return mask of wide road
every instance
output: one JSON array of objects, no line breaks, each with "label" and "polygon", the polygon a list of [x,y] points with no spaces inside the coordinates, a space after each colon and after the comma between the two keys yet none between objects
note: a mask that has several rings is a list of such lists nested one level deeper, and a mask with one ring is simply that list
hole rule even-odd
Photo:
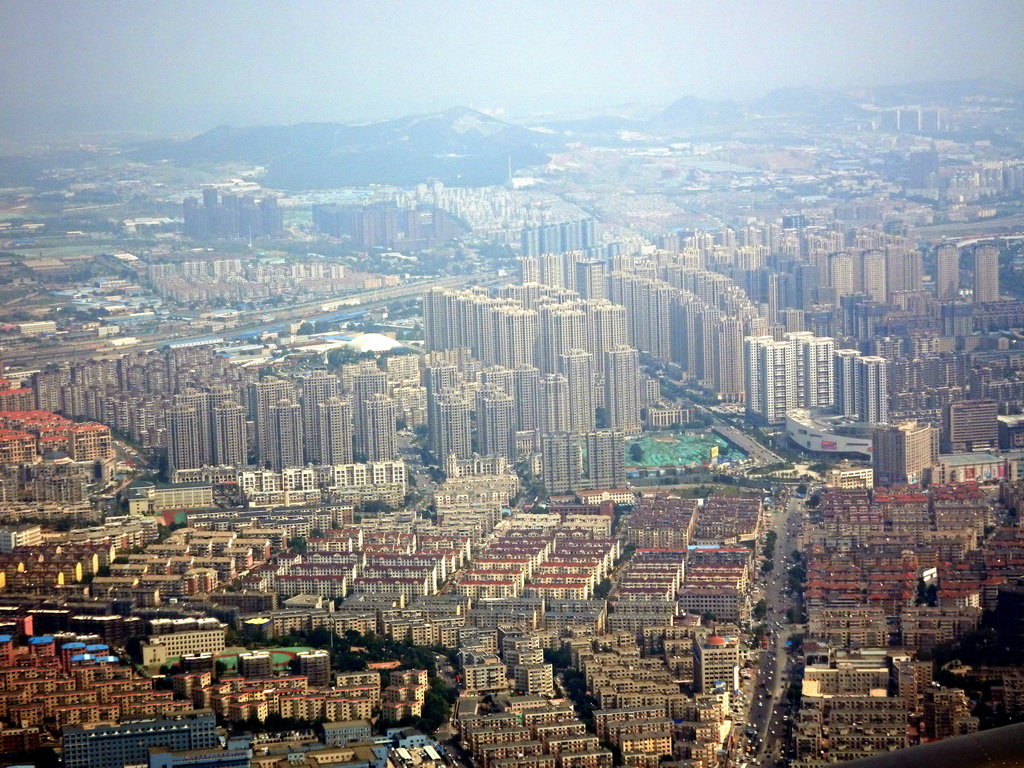
[{"label": "wide road", "polygon": [[[333,317],[346,310],[357,311],[385,307],[397,300],[420,295],[430,288],[450,288],[475,285],[491,285],[498,281],[497,273],[487,272],[468,276],[442,277],[394,287],[334,296],[324,296],[312,301],[301,302],[278,308],[249,310],[239,315],[239,324],[219,332],[182,336],[171,336],[158,332],[138,336],[138,343],[107,349],[94,349],[98,342],[94,339],[83,341],[62,341],[58,344],[42,346],[34,345],[24,349],[10,348],[4,354],[5,367],[31,369],[58,360],[121,357],[126,353],[146,351],[158,348],[170,341],[178,342],[215,336],[230,338],[248,334],[286,322],[302,321]],[[358,301],[358,304],[344,305],[325,313],[319,308],[324,304],[340,300]]]},{"label": "wide road", "polygon": [[421,493],[416,509],[418,511],[425,509],[433,502],[433,497],[436,487],[427,469],[423,464],[420,451],[413,445],[411,432],[403,431],[398,433],[398,444],[400,457],[405,463],[409,480],[409,490]]},{"label": "wide road", "polygon": [[744,451],[748,456],[760,465],[776,464],[783,462],[783,458],[735,427],[720,422],[713,425],[712,430]]},{"label": "wide road", "polygon": [[774,569],[760,580],[761,597],[765,599],[768,609],[765,621],[768,629],[768,648],[762,652],[756,670],[756,676],[748,722],[755,728],[758,738],[755,765],[772,767],[781,759],[784,746],[787,713],[783,705],[789,683],[788,676],[789,660],[786,643],[792,633],[799,631],[799,625],[788,623],[786,617],[787,608],[794,607],[794,601],[786,595],[787,571],[791,564],[790,553],[797,548],[798,538],[804,507],[804,500],[791,496],[781,511],[773,513],[770,528],[778,534],[774,552]]}]

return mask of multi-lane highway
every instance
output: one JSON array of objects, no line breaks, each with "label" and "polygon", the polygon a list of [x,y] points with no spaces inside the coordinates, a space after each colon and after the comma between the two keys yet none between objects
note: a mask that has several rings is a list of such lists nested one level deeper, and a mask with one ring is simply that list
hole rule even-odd
[{"label": "multi-lane highway", "polygon": [[768,610],[765,621],[768,631],[768,642],[755,668],[748,721],[756,733],[753,745],[756,765],[773,766],[782,760],[789,714],[784,703],[789,683],[790,660],[787,643],[791,635],[799,630],[799,626],[787,623],[787,609],[796,605],[786,592],[787,571],[791,563],[789,555],[797,546],[797,539],[805,504],[802,499],[792,497],[772,515],[770,527],[777,535],[774,553],[774,569],[761,579],[755,598],[765,600]]},{"label": "multi-lane highway", "polygon": [[761,465],[778,463],[783,461],[782,457],[775,453],[735,427],[718,421],[711,429],[743,450],[749,457]]}]

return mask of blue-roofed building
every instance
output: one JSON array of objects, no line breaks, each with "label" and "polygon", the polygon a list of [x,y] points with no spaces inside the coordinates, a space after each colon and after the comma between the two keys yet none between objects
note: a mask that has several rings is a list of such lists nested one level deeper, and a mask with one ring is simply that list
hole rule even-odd
[{"label": "blue-roofed building", "polygon": [[163,347],[170,350],[195,347],[210,346],[223,343],[224,339],[220,336],[209,336],[191,339],[186,339],[167,342]]},{"label": "blue-roofed building", "polygon": [[77,641],[63,643],[60,647],[59,654],[65,667],[69,665],[73,657],[86,652],[86,643]]}]

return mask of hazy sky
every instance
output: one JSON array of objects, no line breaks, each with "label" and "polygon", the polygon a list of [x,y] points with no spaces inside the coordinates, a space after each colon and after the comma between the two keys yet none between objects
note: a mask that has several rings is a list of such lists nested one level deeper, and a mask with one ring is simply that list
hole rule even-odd
[{"label": "hazy sky", "polygon": [[679,0],[675,2],[535,0],[509,2],[254,0],[130,0],[0,0],[0,95],[0,135],[43,129],[59,132],[130,130],[196,132],[218,125],[380,118],[462,105],[504,110],[515,117],[537,112],[564,114],[626,104],[662,106],[682,96],[755,97],[775,87],[803,85],[848,86],[993,76],[1019,81],[1024,70],[1024,3],[1020,0],[842,0],[734,2]]}]

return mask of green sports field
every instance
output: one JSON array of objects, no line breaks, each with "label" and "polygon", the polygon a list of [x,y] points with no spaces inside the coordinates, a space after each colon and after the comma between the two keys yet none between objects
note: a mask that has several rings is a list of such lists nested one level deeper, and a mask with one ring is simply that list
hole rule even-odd
[{"label": "green sports field", "polygon": [[[289,647],[265,649],[270,655],[275,668],[281,669],[286,668],[291,661],[298,653],[313,650],[311,647],[295,646],[296,647]],[[247,652],[245,649],[231,649],[229,652],[216,656],[216,660],[224,664],[227,670],[232,671],[237,670],[238,658],[239,654]]]}]

